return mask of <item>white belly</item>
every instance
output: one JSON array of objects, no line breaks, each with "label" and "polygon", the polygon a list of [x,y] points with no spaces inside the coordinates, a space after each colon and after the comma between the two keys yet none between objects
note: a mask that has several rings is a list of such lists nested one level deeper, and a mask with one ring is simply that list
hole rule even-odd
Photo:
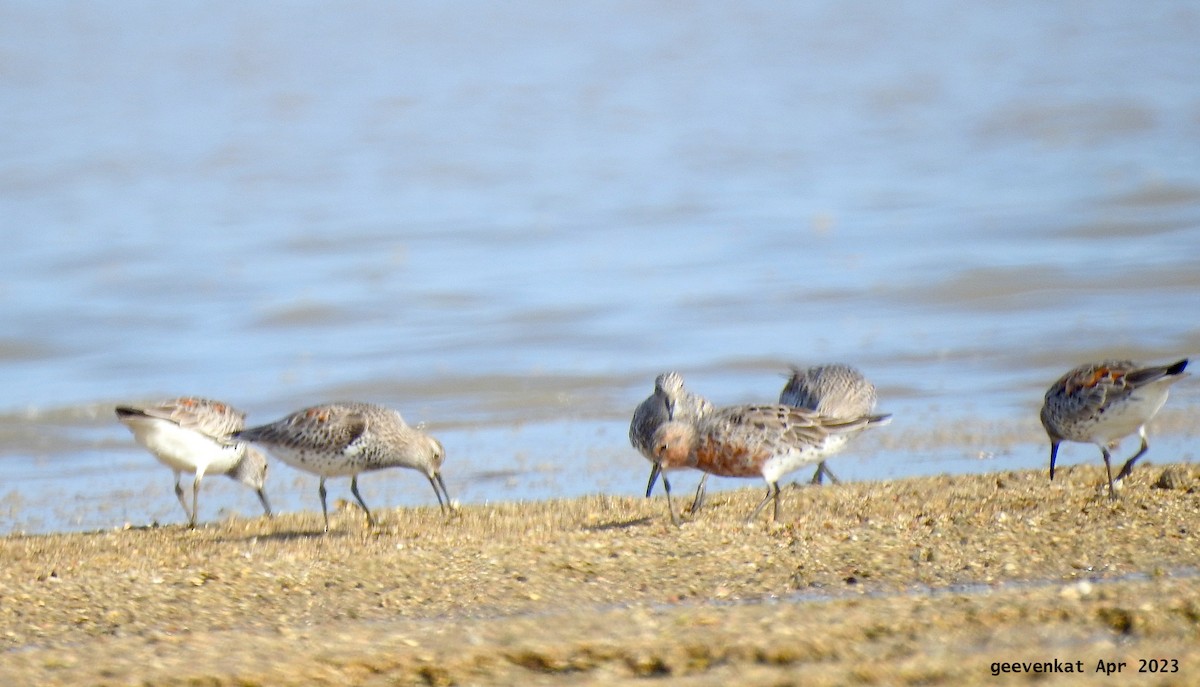
[{"label": "white belly", "polygon": [[1151,385],[1135,391],[1126,402],[1110,406],[1093,430],[1093,441],[1102,444],[1110,444],[1134,433],[1161,409],[1168,397],[1168,387]]},{"label": "white belly", "polygon": [[767,460],[763,465],[762,472],[764,479],[768,484],[776,483],[784,476],[804,466],[815,464],[844,448],[848,440],[849,436],[845,434],[827,436],[823,443],[818,445],[800,447],[777,453]]},{"label": "white belly", "polygon": [[166,420],[143,417],[127,418],[126,423],[133,432],[135,439],[152,453],[158,460],[174,470],[182,472],[210,474],[223,474],[231,470],[241,458],[244,452],[244,444],[225,445],[199,432],[181,427],[175,423]]}]

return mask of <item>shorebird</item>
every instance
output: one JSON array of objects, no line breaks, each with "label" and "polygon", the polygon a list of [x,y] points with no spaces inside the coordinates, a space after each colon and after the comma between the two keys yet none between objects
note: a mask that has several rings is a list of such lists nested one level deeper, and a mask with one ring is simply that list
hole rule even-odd
[{"label": "shorebird", "polygon": [[[792,367],[792,374],[779,396],[779,404],[804,408],[830,419],[853,419],[873,413],[877,400],[876,388],[856,369],[845,364],[835,363],[810,367],[806,369]],[[825,460],[820,460],[811,482],[820,485],[824,474],[836,485],[839,481],[827,466]]]},{"label": "shorebird", "polygon": [[767,482],[767,494],[746,520],[751,522],[769,501],[774,501],[773,520],[778,520],[779,502],[779,479],[802,466],[818,462],[843,444],[847,436],[870,426],[883,425],[890,421],[890,415],[873,415],[844,420],[825,418],[806,409],[782,405],[743,405],[717,410],[703,417],[695,424],[673,421],[663,424],[654,435],[654,452],[657,463],[664,470],[680,467],[693,467],[710,474],[732,477],[760,476]]},{"label": "shorebird", "polygon": [[[147,449],[161,462],[172,469],[175,475],[175,492],[188,518],[190,527],[196,527],[198,495],[202,479],[209,474],[223,474],[255,489],[267,516],[272,514],[264,489],[267,467],[266,459],[260,452],[242,442],[225,439],[229,434],[244,427],[245,413],[221,402],[195,397],[181,397],[148,407],[118,406],[115,410],[118,420],[131,430],[137,442]],[[183,472],[193,473],[192,503],[190,509],[179,481]]]},{"label": "shorebird", "polygon": [[1114,481],[1111,470],[1111,453],[1123,438],[1135,432],[1141,437],[1141,445],[1138,451],[1126,461],[1115,479],[1119,481],[1130,474],[1134,463],[1149,450],[1145,424],[1165,405],[1171,385],[1188,375],[1184,372],[1189,360],[1183,359],[1168,365],[1143,367],[1131,361],[1110,360],[1080,365],[1068,372],[1054,383],[1046,393],[1040,417],[1051,443],[1049,477],[1054,480],[1056,456],[1062,441],[1097,444],[1105,462],[1110,498],[1115,498]]},{"label": "shorebird", "polygon": [[[653,433],[663,424],[672,420],[694,422],[713,410],[713,405],[703,397],[685,390],[683,377],[678,372],[667,372],[657,376],[653,393],[638,405],[634,412],[629,429],[629,438],[632,446],[653,463],[645,497],[650,498],[655,483],[660,473],[660,467],[653,450]],[[694,513],[702,506],[708,474],[704,473],[699,484],[690,510]],[[677,525],[679,521],[671,496],[671,486],[664,473],[662,479],[672,519]]]},{"label": "shorebird", "polygon": [[453,507],[441,475],[445,452],[442,444],[422,431],[406,424],[399,412],[379,405],[354,402],[322,404],[300,410],[273,423],[234,432],[236,439],[257,443],[286,464],[320,476],[319,488],[326,533],[329,528],[325,482],[328,477],[350,476],[352,493],[364,511],[369,525],[373,526],[375,521],[357,488],[357,476],[363,472],[393,467],[403,467],[418,470],[427,476],[443,511]]}]

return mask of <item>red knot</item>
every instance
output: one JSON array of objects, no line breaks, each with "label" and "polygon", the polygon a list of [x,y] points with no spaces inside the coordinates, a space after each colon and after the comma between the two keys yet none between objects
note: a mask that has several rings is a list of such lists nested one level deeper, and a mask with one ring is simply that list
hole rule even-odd
[{"label": "red knot", "polygon": [[[646,491],[646,498],[650,497],[655,483],[660,473],[660,465],[654,455],[653,438],[655,431],[662,425],[672,420],[693,423],[713,410],[713,405],[702,397],[684,389],[684,378],[677,372],[665,372],[656,378],[653,393],[638,405],[634,412],[629,429],[629,438],[632,445],[653,464]],[[694,514],[702,506],[708,474],[704,473],[701,478],[691,509]],[[664,473],[662,479],[673,523],[679,524],[679,518],[671,497],[671,486]]]},{"label": "red knot", "polygon": [[767,494],[746,520],[752,521],[769,501],[774,501],[773,519],[778,520],[779,502],[779,479],[802,466],[818,462],[844,442],[844,435],[858,432],[868,426],[881,425],[890,421],[890,415],[864,416],[847,420],[825,418],[808,410],[784,405],[746,405],[720,409],[703,417],[695,424],[673,421],[663,424],[654,435],[654,454],[663,471],[679,467],[692,467],[714,475],[733,477],[761,476],[767,482]]}]

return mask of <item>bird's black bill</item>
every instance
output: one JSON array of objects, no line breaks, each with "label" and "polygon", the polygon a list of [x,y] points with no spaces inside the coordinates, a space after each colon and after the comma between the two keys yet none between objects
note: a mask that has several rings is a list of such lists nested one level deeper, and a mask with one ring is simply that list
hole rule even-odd
[{"label": "bird's black bill", "polygon": [[[649,498],[661,472],[661,467],[659,463],[654,463],[650,475],[646,490],[645,496]],[[664,481],[665,483],[665,476]]]}]

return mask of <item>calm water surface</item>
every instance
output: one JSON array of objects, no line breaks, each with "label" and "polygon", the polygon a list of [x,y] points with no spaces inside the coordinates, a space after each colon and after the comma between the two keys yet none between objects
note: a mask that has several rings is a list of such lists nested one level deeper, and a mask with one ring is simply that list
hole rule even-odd
[{"label": "calm water surface", "polygon": [[[0,439],[0,532],[88,529],[183,520],[167,470],[136,446],[111,406],[191,393],[228,400],[262,423],[310,403],[352,398],[391,404],[446,444],[448,488],[462,502],[552,498],[598,492],[639,494],[649,467],[626,441],[628,418],[660,370],[677,369],[719,405],[776,398],[788,363],[853,362],[875,381],[893,425],[862,437],[833,467],[847,480],[1044,467],[1047,451],[1035,413],[1046,385],[1074,363],[1111,354],[1159,361],[1200,354],[1200,16],[1194,2],[1128,3],[620,3],[200,3],[0,3]],[[1200,384],[1184,381],[1153,428],[1150,461],[1195,461]],[[427,483],[412,471],[368,474],[361,489],[375,507],[434,503]],[[316,478],[275,463],[267,489],[277,510],[316,510]],[[206,481],[201,518],[258,514],[254,493],[220,477]],[[1063,459],[1101,472],[1096,449],[1072,444]]]}]

